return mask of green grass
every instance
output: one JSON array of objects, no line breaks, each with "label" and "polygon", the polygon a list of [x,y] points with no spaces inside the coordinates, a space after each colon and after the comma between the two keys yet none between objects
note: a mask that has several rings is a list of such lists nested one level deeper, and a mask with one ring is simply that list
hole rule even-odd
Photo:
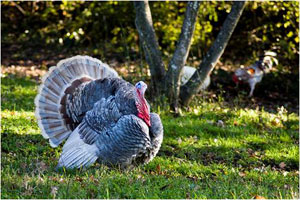
[{"label": "green grass", "polygon": [[[29,79],[22,79],[11,76],[3,77],[1,86],[2,98],[2,113],[1,136],[2,140],[1,177],[1,198],[245,198],[249,199],[257,195],[267,198],[299,198],[298,188],[299,184],[299,152],[298,115],[294,113],[289,113],[282,109],[275,113],[270,113],[261,109],[242,109],[236,106],[230,108],[221,102],[202,102],[192,107],[189,112],[183,112],[182,117],[174,118],[164,110],[160,114],[163,120],[165,137],[160,151],[156,158],[148,164],[131,170],[110,169],[97,163],[86,170],[54,171],[62,148],[51,148],[47,141],[42,138],[34,116],[34,105],[33,101],[37,90],[37,84]],[[224,127],[216,126],[218,120],[224,121]]]}]

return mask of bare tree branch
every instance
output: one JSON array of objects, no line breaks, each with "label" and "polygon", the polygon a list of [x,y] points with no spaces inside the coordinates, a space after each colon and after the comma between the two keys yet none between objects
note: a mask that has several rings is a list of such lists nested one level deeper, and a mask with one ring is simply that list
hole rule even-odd
[{"label": "bare tree branch", "polygon": [[26,13],[24,9],[18,4],[13,1],[10,2],[24,15],[26,15]]},{"label": "bare tree branch", "polygon": [[148,0],[138,1],[134,2],[134,5],[136,13],[136,17],[135,22],[143,48],[145,52],[146,60],[149,65],[151,74],[152,82],[153,85],[156,90],[163,87],[163,82],[165,74],[165,67],[162,58],[158,43],[156,38],[155,31],[153,27],[151,12],[149,7]]},{"label": "bare tree branch", "polygon": [[188,56],[192,38],[194,32],[197,15],[200,5],[200,1],[191,1],[187,3],[187,6],[183,25],[181,31],[180,38],[173,56],[169,64],[169,66],[166,80],[166,85],[169,90],[169,96],[171,104],[171,108],[177,113],[178,103],[180,88],[180,80],[182,69],[185,63]]},{"label": "bare tree branch", "polygon": [[187,105],[195,94],[198,92],[206,77],[210,75],[211,71],[215,68],[216,63],[223,53],[226,46],[237,24],[245,6],[245,1],[235,1],[232,6],[231,11],[228,15],[224,22],[222,27],[215,41],[207,53],[197,70],[193,75],[189,81],[183,86],[181,86],[180,93],[180,97],[182,105]]}]

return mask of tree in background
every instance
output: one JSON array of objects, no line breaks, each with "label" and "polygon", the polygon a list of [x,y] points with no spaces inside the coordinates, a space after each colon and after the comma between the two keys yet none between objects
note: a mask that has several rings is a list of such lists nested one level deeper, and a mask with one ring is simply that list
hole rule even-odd
[{"label": "tree in background", "polygon": [[193,96],[198,92],[204,81],[211,72],[215,66],[217,61],[221,56],[237,24],[245,6],[245,1],[238,1],[234,2],[230,12],[226,18],[220,31],[215,41],[201,63],[199,67],[187,84],[181,88],[180,81],[182,70],[188,56],[195,25],[200,2],[188,2],[184,20],[181,31],[180,37],[173,56],[170,61],[167,73],[165,71],[165,67],[162,59],[154,29],[149,5],[147,0],[138,2],[134,2],[136,13],[136,26],[141,39],[147,62],[149,65],[151,73],[152,85],[154,90],[154,94],[159,95],[163,94],[168,96],[172,110],[176,113],[178,112],[179,102],[183,105],[188,105]]},{"label": "tree in background", "polygon": [[[75,49],[88,51],[87,53],[106,61],[116,56],[122,60],[135,60],[140,58],[139,40],[134,21],[135,17],[133,2],[99,1],[23,1],[1,1],[2,19],[1,28],[1,38],[3,54],[18,59],[26,58],[40,60],[37,54],[43,48],[56,52],[57,48],[70,51]],[[256,60],[264,50],[272,50],[277,53],[280,65],[279,71],[298,72],[299,16],[299,2],[295,1],[276,2],[272,1],[249,1],[245,7],[243,14],[233,34],[236,40],[230,40],[221,61],[243,61],[242,64],[249,64]],[[201,1],[198,13],[198,21],[195,25],[191,48],[187,62],[189,63],[203,59],[213,42],[231,8],[232,2],[224,1]],[[170,60],[177,44],[184,19],[187,2],[177,1],[167,1],[165,2],[149,2],[153,19],[153,24],[158,40],[163,59]],[[29,47],[38,50],[33,52]],[[16,49],[22,49],[21,53]],[[28,51],[28,55],[22,56]]]},{"label": "tree in background", "polygon": [[[37,65],[40,69],[50,67],[61,59],[78,54],[90,55],[110,64],[114,63],[116,67],[124,68],[128,72],[122,75],[129,81],[140,79],[147,81],[151,78],[147,72],[149,68],[145,63],[143,57],[144,53],[141,38],[138,33],[135,23],[136,15],[133,2],[114,1],[1,1],[1,27],[2,63],[6,65],[15,65],[24,63],[28,66]],[[272,72],[265,77],[259,88],[263,88],[272,93],[279,91],[292,98],[298,98],[299,85],[294,83],[298,81],[299,71],[299,1],[248,1],[242,15],[231,37],[217,67],[213,72],[212,77],[211,91],[217,92],[216,88],[219,83],[226,88],[232,83],[229,74],[233,69],[242,65],[246,66],[254,62],[264,50],[271,50],[277,53],[279,64]],[[177,51],[186,14],[192,12],[186,12],[188,3],[181,1],[167,1],[161,2],[149,2],[149,6],[152,12],[153,24],[157,38],[157,48],[162,59],[154,61],[163,64],[163,69],[159,64],[160,70],[164,69],[163,76],[156,76],[163,82],[153,81],[158,87],[172,89],[168,93],[164,93],[176,107],[176,97],[179,92],[180,98],[189,97],[182,92],[187,88],[178,85],[173,88],[167,84],[176,84],[179,79],[171,77],[180,75],[180,64],[174,69],[169,67],[177,52],[184,55],[184,52]],[[226,18],[230,12],[233,2],[223,1],[202,1],[199,6],[195,28],[187,56],[186,65],[199,66],[200,61],[204,61],[205,56],[216,40]],[[165,99],[153,96],[157,102],[151,102],[165,104]],[[179,56],[178,61],[183,62],[185,57]],[[151,93],[147,92],[148,98],[151,98]],[[230,91],[225,96],[231,95]],[[151,74],[155,73],[152,69]]]}]

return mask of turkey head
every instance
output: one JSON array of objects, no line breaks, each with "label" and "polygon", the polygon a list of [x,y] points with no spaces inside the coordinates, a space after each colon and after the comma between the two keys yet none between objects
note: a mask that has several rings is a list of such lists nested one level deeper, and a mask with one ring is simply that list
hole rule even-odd
[{"label": "turkey head", "polygon": [[147,88],[147,84],[142,81],[140,81],[135,85],[136,91],[136,99],[135,101],[138,112],[137,116],[145,121],[146,124],[150,127],[151,127],[150,118],[149,108],[146,100],[144,96],[145,92]]}]

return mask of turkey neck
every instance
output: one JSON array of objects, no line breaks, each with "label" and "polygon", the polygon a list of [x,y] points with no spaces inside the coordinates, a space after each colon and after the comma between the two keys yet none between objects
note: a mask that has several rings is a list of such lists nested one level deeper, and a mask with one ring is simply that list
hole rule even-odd
[{"label": "turkey neck", "polygon": [[138,113],[137,116],[145,121],[145,122],[149,127],[151,126],[150,121],[150,117],[148,105],[147,105],[145,97],[144,99],[144,94],[139,91],[141,90],[136,89],[136,101],[135,101]]}]

